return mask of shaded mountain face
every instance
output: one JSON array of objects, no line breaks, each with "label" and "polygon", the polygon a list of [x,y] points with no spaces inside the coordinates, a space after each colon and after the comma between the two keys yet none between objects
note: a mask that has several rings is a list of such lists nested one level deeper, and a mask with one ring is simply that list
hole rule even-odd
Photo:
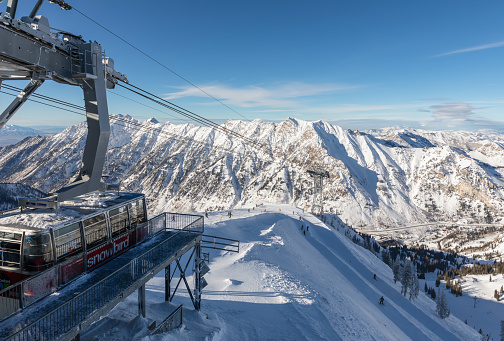
[{"label": "shaded mountain face", "polygon": [[[107,182],[120,183],[123,191],[139,191],[147,194],[150,213],[169,211],[202,211],[238,207],[245,203],[267,201],[278,204],[289,203],[311,210],[313,180],[306,171],[313,169],[325,169],[330,177],[323,184],[324,211],[336,214],[345,223],[361,226],[388,227],[410,223],[439,220],[466,219],[476,222],[502,221],[504,208],[503,194],[504,140],[501,135],[490,132],[442,132],[396,129],[384,129],[367,133],[346,130],[321,121],[308,122],[290,118],[278,124],[255,120],[251,122],[227,121],[224,126],[264,145],[264,148],[247,144],[239,138],[204,127],[166,123],[162,124],[153,119],[142,122],[126,117],[127,123],[111,121],[111,135],[104,174],[109,176]],[[0,149],[0,182],[24,183],[45,192],[51,192],[65,185],[79,170],[87,129],[84,123],[49,137],[33,137]]]},{"label": "shaded mountain face", "polygon": [[17,199],[24,197],[45,197],[46,194],[32,188],[28,186],[20,184],[16,184],[0,183],[0,211],[12,209],[17,207],[18,205]]}]

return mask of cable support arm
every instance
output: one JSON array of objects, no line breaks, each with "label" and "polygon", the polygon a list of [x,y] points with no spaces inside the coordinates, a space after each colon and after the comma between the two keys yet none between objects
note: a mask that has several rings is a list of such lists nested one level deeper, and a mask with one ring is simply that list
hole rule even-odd
[{"label": "cable support arm", "polygon": [[72,8],[72,6],[71,6],[62,0],[49,0],[50,3],[53,3],[59,5],[62,10],[71,10]]}]

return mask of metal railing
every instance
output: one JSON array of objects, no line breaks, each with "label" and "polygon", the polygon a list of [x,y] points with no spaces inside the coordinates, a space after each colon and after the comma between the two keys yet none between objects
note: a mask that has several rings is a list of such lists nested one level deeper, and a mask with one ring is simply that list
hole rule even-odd
[{"label": "metal railing", "polygon": [[[54,340],[68,332],[96,310],[110,302],[117,297],[130,286],[145,276],[149,275],[163,260],[163,256],[176,245],[175,236],[186,231],[191,231],[181,227],[179,232],[137,257],[102,280],[92,286],[57,308],[46,314],[41,318],[20,330],[15,332],[7,340]],[[187,225],[189,229],[194,228],[194,226],[201,226],[201,233],[203,228],[203,217],[197,216],[187,216],[192,217],[193,221]],[[159,220],[161,215],[152,219]],[[201,223],[197,222],[201,219]]]},{"label": "metal railing", "polygon": [[[32,304],[49,295],[68,283],[72,279],[85,272],[85,267],[86,253],[60,263],[36,275],[26,279],[0,291],[0,321],[4,320],[18,311]],[[170,213],[162,213],[148,220],[147,231],[143,225],[137,226],[137,240],[145,240],[148,238],[138,238],[138,235],[141,231],[146,230],[150,238],[160,232],[167,230],[181,230],[185,231],[203,233],[204,226],[203,217],[195,215]],[[66,265],[72,262],[80,261],[82,258],[82,270],[70,279],[62,277],[62,268]]]},{"label": "metal railing", "polygon": [[231,239],[208,235],[203,235],[203,240],[202,238],[201,244],[202,248],[208,248],[239,253],[240,241]]},{"label": "metal railing", "polygon": [[181,326],[183,321],[183,314],[182,309],[183,305],[180,305],[177,309],[168,316],[150,335],[151,336],[163,333],[168,332]]}]

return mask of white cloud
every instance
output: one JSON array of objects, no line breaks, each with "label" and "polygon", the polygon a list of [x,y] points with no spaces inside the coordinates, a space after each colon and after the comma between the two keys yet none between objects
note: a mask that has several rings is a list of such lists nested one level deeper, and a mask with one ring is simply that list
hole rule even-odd
[{"label": "white cloud", "polygon": [[[305,113],[322,114],[340,114],[360,112],[390,111],[402,110],[409,109],[418,108],[418,104],[392,104],[388,105],[345,105],[341,106],[319,107],[313,107],[300,110],[300,111]],[[382,115],[382,113],[376,113],[376,115]]]},{"label": "white cloud", "polygon": [[499,42],[488,44],[481,45],[463,49],[448,52],[440,54],[434,57],[440,57],[449,55],[454,54],[483,50],[487,49],[500,47],[504,46],[504,41],[500,41],[502,42]]},{"label": "white cloud", "polygon": [[[309,84],[298,82],[285,84],[275,87],[250,86],[242,88],[233,88],[223,85],[211,85],[199,87],[205,92],[226,103],[241,107],[277,107],[292,108],[298,106],[297,100],[304,97],[330,94],[335,92],[357,88],[357,86],[350,86],[334,84]],[[163,95],[165,99],[170,100],[186,97],[200,97],[209,98],[206,94],[194,87],[184,87],[179,91]]]},{"label": "white cloud", "polygon": [[430,106],[432,117],[435,120],[451,121],[456,122],[461,122],[469,120],[474,113],[473,110],[477,109],[479,108],[474,108],[471,104],[462,102],[456,103],[447,103],[435,105]]}]

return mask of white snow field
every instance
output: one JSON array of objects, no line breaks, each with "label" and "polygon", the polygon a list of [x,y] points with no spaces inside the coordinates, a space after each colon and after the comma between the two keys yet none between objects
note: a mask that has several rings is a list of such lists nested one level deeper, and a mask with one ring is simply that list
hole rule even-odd
[{"label": "white snow field", "polygon": [[[324,224],[317,218],[291,206],[267,204],[254,209],[248,207],[232,210],[232,218],[228,218],[227,212],[210,212],[210,218],[205,220],[205,234],[241,240],[240,254],[210,250],[210,271],[205,277],[209,284],[203,291],[202,309],[199,313],[194,310],[184,288],[180,287],[172,304],[164,302],[164,272],[160,273],[147,284],[147,319],[138,317],[137,297],[134,293],[82,334],[82,340],[325,340],[480,340],[481,334],[452,315],[443,320],[436,315],[435,302],[422,293],[412,302],[400,294],[400,283],[394,284],[391,269],[369,251],[356,245],[342,233]],[[182,327],[171,332],[150,337],[146,326],[154,319],[159,323],[179,304],[184,304],[184,321]],[[300,225],[309,225],[309,230],[304,236]],[[385,299],[384,307],[377,304],[382,294]],[[373,280],[373,274],[377,274],[377,280]]]}]

